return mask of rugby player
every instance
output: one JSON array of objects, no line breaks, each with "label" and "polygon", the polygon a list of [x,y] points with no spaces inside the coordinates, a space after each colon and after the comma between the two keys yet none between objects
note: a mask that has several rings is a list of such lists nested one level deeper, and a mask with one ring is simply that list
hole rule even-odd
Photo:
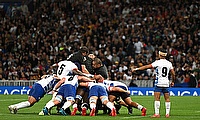
[{"label": "rugby player", "polygon": [[[132,73],[133,72],[140,70],[144,70],[150,68],[155,68],[156,70],[156,76],[154,92],[154,104],[155,114],[150,117],[155,118],[160,118],[160,112],[159,114],[160,106],[160,97],[162,92],[164,94],[165,102],[165,106],[166,112],[165,117],[168,118],[170,117],[170,107],[169,88],[170,86],[174,86],[175,78],[175,72],[171,62],[166,59],[167,55],[167,54],[166,50],[160,50],[159,53],[159,60],[157,60],[152,63],[148,65],[142,66],[138,68],[132,69]],[[171,73],[172,79],[171,84],[169,78],[169,73]]]},{"label": "rugby player", "polygon": [[58,81],[57,76],[54,74],[49,74],[51,75],[46,75],[42,76],[42,79],[33,84],[33,85],[28,95],[28,100],[26,101],[15,104],[8,106],[10,113],[16,114],[19,109],[30,107],[32,106],[37,102],[46,94],[53,90],[53,89],[55,85]]}]

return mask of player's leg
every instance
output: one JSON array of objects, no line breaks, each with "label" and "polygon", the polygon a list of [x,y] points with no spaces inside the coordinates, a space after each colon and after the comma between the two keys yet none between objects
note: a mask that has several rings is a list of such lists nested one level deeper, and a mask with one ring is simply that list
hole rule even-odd
[{"label": "player's leg", "polygon": [[160,112],[159,114],[160,108],[160,96],[161,92],[159,90],[155,90],[154,93],[154,108],[155,112],[153,116],[150,116],[154,118],[159,118],[160,116]]},{"label": "player's leg", "polygon": [[120,95],[122,99],[128,106],[133,107],[140,110],[142,113],[141,115],[144,116],[146,116],[146,112],[148,110],[143,106],[136,102],[133,102],[130,96],[130,93],[129,95],[126,91],[125,93],[121,93]]},{"label": "player's leg", "polygon": [[111,94],[109,94],[109,101],[113,103],[114,103],[114,102],[116,98],[116,96]]},{"label": "player's leg", "polygon": [[16,114],[19,109],[26,108],[31,106],[35,104],[34,103],[37,101],[33,96],[29,96],[28,99],[28,101],[21,102],[16,104],[11,105],[8,107],[11,113]]},{"label": "player's leg", "polygon": [[56,95],[55,99],[53,101],[51,100],[47,103],[43,109],[44,116],[45,115],[49,115],[49,110],[53,107],[58,105],[63,101],[64,95],[67,90],[66,91],[66,86],[64,85],[59,88],[61,89],[59,89],[57,94]]},{"label": "player's leg", "polygon": [[107,114],[108,107],[106,105],[102,104],[101,100],[99,99],[97,99],[96,108],[96,114],[98,114],[99,110],[103,110],[103,114]]},{"label": "player's leg", "polygon": [[73,104],[75,100],[74,101],[74,97],[70,96],[68,97],[66,97],[66,101],[62,107],[59,111],[59,113],[66,116],[68,114],[64,111],[67,109]]},{"label": "player's leg", "polygon": [[146,108],[138,103],[137,102],[133,102],[131,98],[130,97],[126,97],[128,98],[123,99],[126,104],[139,110],[142,111],[142,116],[145,116],[146,114]]},{"label": "player's leg", "polygon": [[[47,102],[45,106],[48,104],[49,104],[54,101],[56,96],[58,92],[56,91],[57,92],[53,92],[52,97],[52,99]],[[43,110],[41,110],[38,115],[44,115]],[[50,115],[50,111],[49,109],[49,113]]]},{"label": "player's leg", "polygon": [[165,117],[167,118],[171,117],[169,116],[170,114],[170,100],[169,95],[170,97],[169,92],[165,92],[167,93],[164,93],[165,103],[166,113]]},{"label": "player's leg", "polygon": [[98,90],[99,86],[95,86],[97,85],[94,86],[93,85],[89,91],[89,96],[88,94],[89,101],[90,111],[91,109],[90,113],[90,116],[95,116],[96,108],[97,101],[98,97]]},{"label": "player's leg", "polygon": [[113,103],[108,100],[108,96],[100,96],[100,97],[102,104],[106,105],[111,111],[110,115],[112,116],[116,116],[116,109]]},{"label": "player's leg", "polygon": [[19,109],[30,107],[32,106],[44,96],[45,92],[43,88],[40,86],[42,85],[36,84],[34,85],[33,86],[33,87],[30,91],[29,93],[28,100],[26,101],[11,105],[8,107],[11,113],[12,113],[16,114]]},{"label": "player's leg", "polygon": [[[120,98],[118,93],[116,92],[108,92],[109,95],[108,96],[109,101],[113,103],[114,104],[116,108],[116,112],[119,113],[119,109],[121,108],[121,105],[117,104],[119,105],[115,105],[115,100],[116,102],[117,98]],[[108,111],[109,115],[111,112],[111,111],[109,108]]]},{"label": "player's leg", "polygon": [[[63,96],[61,95],[56,95],[56,96],[53,102],[51,99],[45,106],[43,109],[43,114],[42,115],[49,115],[49,110],[50,112],[51,108],[61,103],[63,99]],[[38,114],[40,115],[42,114]]]},{"label": "player's leg", "polygon": [[90,115],[91,116],[95,116],[96,106],[97,101],[98,97],[96,96],[92,96],[89,98],[90,110],[91,108]]},{"label": "player's leg", "polygon": [[[127,108],[128,110],[128,114],[132,114],[132,106],[127,105],[121,98],[117,98],[116,100],[116,104],[117,102],[121,107],[121,105]],[[118,112],[117,108],[116,106],[116,109]],[[117,99],[118,99],[118,100],[117,101]]]},{"label": "player's leg", "polygon": [[[111,111],[110,115],[112,116],[116,116],[116,109],[114,105],[114,103],[110,102],[108,99],[108,94],[105,88],[103,87],[99,87],[98,91],[99,93],[100,99],[102,103],[103,104],[107,106]],[[115,98],[115,96],[112,97]],[[114,98],[113,100],[115,100]]]},{"label": "player's leg", "polygon": [[87,92],[86,90],[85,93],[83,97],[83,103],[81,105],[81,112],[82,116],[86,116],[87,112],[87,110],[89,107],[89,103],[88,96],[89,92],[87,88]]},{"label": "player's leg", "polygon": [[66,101],[62,107],[59,111],[59,113],[61,113],[62,115],[66,115],[68,114],[64,111],[67,109],[73,104],[74,104],[75,100],[76,90],[76,86],[74,86],[70,84],[67,84],[63,87],[65,87],[64,96],[65,99],[66,97]]},{"label": "player's leg", "polygon": [[127,105],[121,98],[121,96],[124,96],[124,99],[130,96],[130,94],[129,96],[126,92],[125,94],[120,92],[109,92],[109,101],[113,102],[115,105],[117,113],[119,114],[119,110],[121,107],[121,105],[127,107],[128,111],[128,114],[132,114],[132,106]]},{"label": "player's leg", "polygon": [[73,105],[73,112],[72,110],[71,115],[76,115],[76,113],[78,109],[81,105],[81,101],[83,96],[84,96],[85,91],[83,90],[86,89],[82,87],[78,87],[76,91],[76,95],[74,104]]}]

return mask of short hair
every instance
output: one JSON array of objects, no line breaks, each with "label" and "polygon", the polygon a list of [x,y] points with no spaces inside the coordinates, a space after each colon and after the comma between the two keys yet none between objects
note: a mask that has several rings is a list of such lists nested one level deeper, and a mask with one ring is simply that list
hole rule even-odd
[{"label": "short hair", "polygon": [[96,59],[95,57],[93,61],[97,64],[98,64],[102,65],[102,61],[98,58],[96,56]]},{"label": "short hair", "polygon": [[89,49],[85,46],[84,46],[80,48],[80,52],[82,53],[87,52],[85,53],[89,53]]},{"label": "short hair", "polygon": [[165,49],[160,49],[158,50],[164,53],[167,53],[167,50]]}]

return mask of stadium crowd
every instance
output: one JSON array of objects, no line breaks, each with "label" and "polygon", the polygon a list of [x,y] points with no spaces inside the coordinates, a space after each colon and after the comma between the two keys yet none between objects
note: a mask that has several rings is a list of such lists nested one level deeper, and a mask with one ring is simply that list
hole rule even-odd
[{"label": "stadium crowd", "polygon": [[158,49],[163,48],[167,49],[168,53],[168,59],[174,64],[176,75],[176,83],[185,83],[190,81],[190,72],[195,73],[196,79],[200,82],[199,72],[200,62],[200,5],[200,1],[180,0],[141,0],[78,0],[32,0],[28,5],[23,3],[19,5],[11,3],[6,10],[1,11],[0,18],[0,67],[0,80],[37,80],[43,75],[47,73],[51,65],[61,60],[67,59],[69,55],[79,50],[80,46],[87,46],[92,54],[96,55],[107,66],[109,74],[109,79],[114,80],[154,80],[155,71],[150,69],[138,72],[133,74],[129,69],[132,66],[138,67],[143,65],[148,64],[157,59]]}]

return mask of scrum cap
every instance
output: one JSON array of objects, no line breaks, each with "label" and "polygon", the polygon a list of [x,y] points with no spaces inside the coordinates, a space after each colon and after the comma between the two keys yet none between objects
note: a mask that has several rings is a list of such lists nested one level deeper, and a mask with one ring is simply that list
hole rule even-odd
[{"label": "scrum cap", "polygon": [[159,50],[159,55],[161,56],[165,56],[163,57],[167,56],[167,54],[166,50]]}]

